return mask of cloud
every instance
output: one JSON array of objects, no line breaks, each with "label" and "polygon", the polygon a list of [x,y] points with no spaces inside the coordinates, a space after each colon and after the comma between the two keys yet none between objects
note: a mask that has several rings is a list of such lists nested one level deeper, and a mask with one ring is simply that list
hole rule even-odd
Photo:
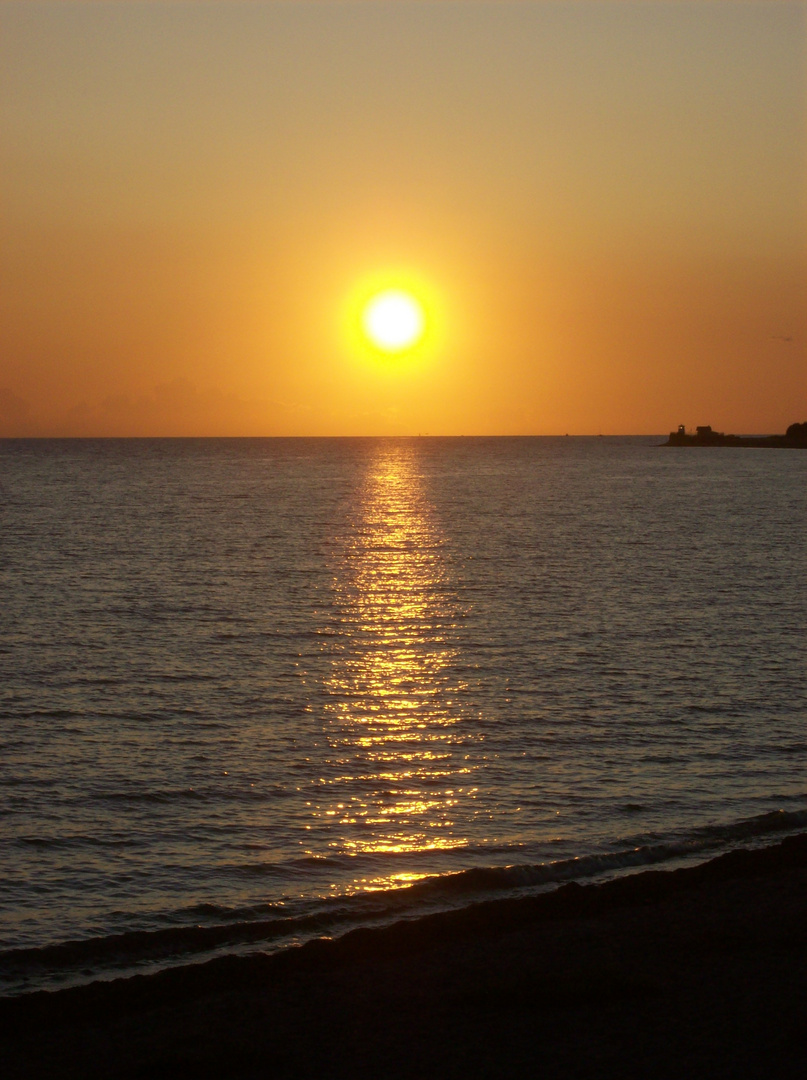
[{"label": "cloud", "polygon": [[200,388],[188,379],[178,378],[157,385],[148,392],[138,396],[123,394],[107,397],[95,405],[83,401],[69,409],[55,425],[65,435],[112,437],[152,436],[258,436],[285,433],[285,423],[294,411],[289,406],[274,402],[241,399],[238,395],[215,388]]},{"label": "cloud", "polygon": [[28,401],[18,396],[8,388],[0,388],[0,437],[19,437],[30,433],[31,423],[31,407]]},{"label": "cloud", "polygon": [[109,396],[99,401],[85,400],[55,408],[42,403],[31,403],[7,387],[0,387],[0,437],[223,437],[292,435],[307,427],[309,407],[301,405],[256,399],[248,400],[215,387],[201,388],[188,379],[179,378],[158,384],[143,394],[120,394]]}]

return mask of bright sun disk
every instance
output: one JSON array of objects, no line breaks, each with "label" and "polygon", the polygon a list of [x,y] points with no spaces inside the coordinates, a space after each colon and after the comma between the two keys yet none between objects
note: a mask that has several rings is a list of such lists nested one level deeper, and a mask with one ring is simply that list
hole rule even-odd
[{"label": "bright sun disk", "polygon": [[387,352],[400,352],[416,344],[423,334],[425,321],[422,307],[415,297],[405,291],[397,289],[389,289],[375,295],[365,306],[362,316],[362,323],[365,334],[376,347]]}]

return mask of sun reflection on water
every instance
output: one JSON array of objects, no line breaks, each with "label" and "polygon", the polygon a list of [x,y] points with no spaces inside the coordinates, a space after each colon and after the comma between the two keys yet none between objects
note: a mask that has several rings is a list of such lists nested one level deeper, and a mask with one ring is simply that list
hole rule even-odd
[{"label": "sun reflection on water", "polygon": [[[334,835],[328,846],[343,854],[393,856],[463,847],[468,842],[457,819],[457,806],[474,798],[471,744],[477,740],[464,703],[465,681],[457,675],[455,631],[462,614],[444,554],[444,540],[424,492],[415,454],[403,445],[386,445],[369,468],[362,497],[360,518],[338,557],[333,584],[336,635],[331,638],[332,664],[326,683],[325,721],[332,774],[322,777],[320,797],[312,807],[317,818],[329,818]],[[406,885],[428,875],[403,866],[355,883],[365,889]]]}]

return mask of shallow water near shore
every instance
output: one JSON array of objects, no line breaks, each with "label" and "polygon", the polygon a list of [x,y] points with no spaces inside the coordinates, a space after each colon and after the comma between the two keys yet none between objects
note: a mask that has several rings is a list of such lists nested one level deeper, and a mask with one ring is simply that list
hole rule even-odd
[{"label": "shallow water near shore", "polygon": [[4,630],[0,647],[0,822],[0,972],[9,993],[199,960],[223,950],[267,949],[395,917],[686,859],[803,828],[807,819],[805,708],[804,456],[795,450],[660,450],[661,437],[492,439],[36,440],[1,442]]}]

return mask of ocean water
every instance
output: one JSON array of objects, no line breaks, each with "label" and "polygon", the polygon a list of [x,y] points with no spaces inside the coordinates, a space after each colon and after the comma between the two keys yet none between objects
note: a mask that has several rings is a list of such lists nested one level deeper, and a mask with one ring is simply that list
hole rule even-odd
[{"label": "ocean water", "polygon": [[807,455],[796,450],[662,449],[661,438],[566,438],[167,440],[23,440],[0,442],[0,591],[0,991],[11,993],[202,961],[223,951],[271,950],[361,925],[685,859],[803,829],[807,821],[807,735],[805,697]]}]

